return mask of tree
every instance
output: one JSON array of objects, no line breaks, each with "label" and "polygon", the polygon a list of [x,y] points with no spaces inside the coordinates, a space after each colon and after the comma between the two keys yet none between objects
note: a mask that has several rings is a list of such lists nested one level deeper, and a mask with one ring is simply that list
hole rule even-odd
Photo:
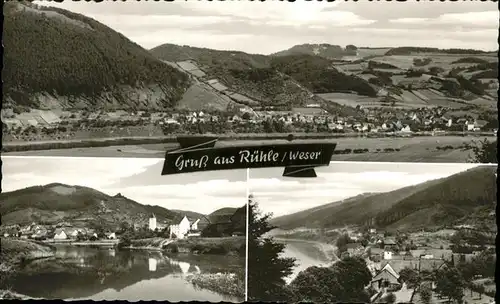
[{"label": "tree", "polygon": [[406,267],[400,271],[400,277],[402,281],[406,283],[408,287],[413,289],[417,287],[419,283],[420,279],[418,274],[416,270]]},{"label": "tree", "polygon": [[436,283],[436,291],[443,296],[448,298],[450,301],[454,300],[460,304],[464,295],[463,290],[465,286],[465,282],[460,273],[454,266],[448,266],[443,269],[438,270],[435,275]]},{"label": "tree", "polygon": [[248,257],[248,299],[258,301],[286,301],[290,300],[291,295],[286,287],[285,278],[292,274],[295,263],[295,258],[284,258],[280,256],[286,245],[277,243],[270,237],[263,237],[264,234],[275,228],[269,224],[269,219],[272,214],[262,214],[258,208],[258,204],[249,198],[248,209],[249,207],[249,216]]},{"label": "tree", "polygon": [[432,291],[429,285],[427,284],[422,284],[420,288],[420,297],[423,303],[426,304],[430,304],[432,296]]},{"label": "tree", "polygon": [[473,147],[473,156],[472,154],[468,162],[479,163],[498,163],[497,152],[497,140],[491,142],[485,139]]},{"label": "tree", "polygon": [[347,249],[346,245],[352,241],[347,233],[345,233],[338,237],[338,239],[337,238],[336,245],[338,249],[340,255],[341,254],[347,250]]},{"label": "tree", "polygon": [[297,277],[290,283],[290,287],[294,296],[296,301],[303,302],[305,301],[310,302],[335,303],[342,302],[346,303],[365,302],[369,302],[369,295],[363,288],[370,283],[371,275],[363,259],[356,257],[348,257],[328,267],[321,267],[313,266],[299,273]]},{"label": "tree", "polygon": [[131,229],[131,227],[129,223],[125,221],[124,221],[120,223],[119,230],[120,233],[124,233],[129,230]]},{"label": "tree", "polygon": [[383,299],[384,303],[392,304],[396,302],[396,297],[394,293],[390,292],[386,294]]}]

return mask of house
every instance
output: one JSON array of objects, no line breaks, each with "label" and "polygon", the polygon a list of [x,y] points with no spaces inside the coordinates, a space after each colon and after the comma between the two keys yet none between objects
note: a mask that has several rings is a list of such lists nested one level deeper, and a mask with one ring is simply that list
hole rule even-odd
[{"label": "house", "polygon": [[412,132],[412,131],[409,125],[404,125],[401,129],[400,131],[403,132],[408,133]]},{"label": "house", "polygon": [[393,255],[393,252],[389,251],[384,251],[383,254],[383,259],[386,260],[391,260]]},{"label": "house", "polygon": [[419,271],[432,271],[437,270],[444,266],[445,265],[445,261],[441,259],[420,259],[419,264]]},{"label": "house", "polygon": [[360,243],[348,243],[346,246],[347,252],[348,252],[350,256],[357,254],[362,253],[364,248]]},{"label": "house", "polygon": [[200,221],[200,219],[197,219],[196,221],[191,224],[191,230],[199,230],[198,228],[198,224]]},{"label": "house", "polygon": [[116,239],[116,235],[115,232],[113,232],[108,234],[107,233],[107,238],[110,239]]},{"label": "house", "polygon": [[465,125],[467,129],[467,131],[473,131],[475,128],[475,126],[474,122],[466,121]]},{"label": "house", "polygon": [[55,231],[54,240],[63,240],[68,239],[68,237],[64,230],[60,228],[57,228]]},{"label": "house", "polygon": [[174,236],[180,239],[182,239],[186,237],[187,236],[194,236],[199,234],[197,233],[194,234],[192,233],[188,235],[189,232],[194,230],[198,231],[198,225],[200,221],[200,219],[197,220],[192,223],[190,223],[189,219],[185,215],[180,222],[178,224],[170,225],[170,239]]},{"label": "house", "polygon": [[488,122],[484,120],[476,120],[474,123],[474,130],[480,130],[487,126]]},{"label": "house", "polygon": [[377,291],[381,291],[382,289],[386,287],[391,289],[395,289],[399,288],[400,284],[399,280],[400,276],[391,266],[390,264],[386,264],[380,271],[377,275],[374,276],[371,282],[371,286]]},{"label": "house", "polygon": [[148,228],[153,231],[156,230],[157,226],[157,222],[156,218],[154,214],[151,214],[150,218],[149,219],[149,224]]},{"label": "house", "polygon": [[397,244],[395,240],[391,238],[385,238],[382,242],[383,248],[387,250],[389,250],[397,246]]},{"label": "house", "polygon": [[370,234],[376,234],[377,230],[374,228],[370,228],[369,231]]},{"label": "house", "polygon": [[68,238],[76,238],[78,235],[81,229],[73,228],[65,228],[63,229],[65,233]]}]

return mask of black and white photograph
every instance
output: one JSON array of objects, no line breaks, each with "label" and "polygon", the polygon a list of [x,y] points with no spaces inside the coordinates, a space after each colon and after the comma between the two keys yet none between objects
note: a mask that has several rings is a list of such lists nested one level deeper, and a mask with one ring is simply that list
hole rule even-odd
[{"label": "black and white photograph", "polygon": [[125,300],[236,302],[307,302],[453,304],[495,304],[496,185],[498,126],[498,31],[500,24],[499,1],[305,1],[301,0],[233,1],[92,1],[28,0],[4,2],[2,93],[0,117],[2,123],[0,211],[1,225],[0,299]]},{"label": "black and white photograph", "polygon": [[147,300],[231,302],[243,302],[245,294],[246,215],[247,170],[233,170],[160,176],[163,159],[137,158],[3,157],[3,177],[0,197],[1,225],[1,273],[0,290],[4,299],[26,299],[31,298],[75,300],[85,299],[100,300],[125,300],[132,301]]},{"label": "black and white photograph", "polygon": [[468,164],[339,162],[332,162],[328,167],[314,168],[318,177],[308,178],[282,177],[283,168],[251,169],[249,175],[250,207],[248,269],[248,296],[250,300],[327,303],[468,303],[483,304],[494,303],[496,289],[495,278],[496,261],[495,238],[497,233],[496,216],[496,165]]},{"label": "black and white photograph", "polygon": [[[290,134],[301,140],[334,140],[339,144],[332,161],[466,162],[471,159],[496,164],[496,146],[498,123],[498,37],[499,15],[496,1],[407,1],[403,3],[384,1],[267,1],[263,2],[245,1],[102,1],[98,3],[90,1],[10,1],[4,5],[4,53],[2,126],[4,155],[96,156],[161,158],[179,135],[217,135],[220,144],[266,144],[285,141]],[[471,155],[478,149],[491,151],[478,159]]]}]

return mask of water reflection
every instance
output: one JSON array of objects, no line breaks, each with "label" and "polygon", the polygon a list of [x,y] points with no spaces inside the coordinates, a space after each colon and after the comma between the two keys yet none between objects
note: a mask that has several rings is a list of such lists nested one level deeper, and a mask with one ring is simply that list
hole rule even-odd
[{"label": "water reflection", "polygon": [[158,252],[134,251],[124,251],[84,247],[64,246],[58,246],[54,259],[36,261],[25,266],[19,274],[5,282],[2,287],[30,296],[52,299],[63,299],[124,300],[132,301],[145,300],[195,301],[228,301],[237,302],[243,299],[229,298],[211,291],[195,288],[185,280],[185,274],[193,273],[241,272],[244,268],[244,259],[236,257],[198,255],[182,255],[168,256]]},{"label": "water reflection", "polygon": [[152,272],[156,271],[157,267],[157,263],[158,263],[157,259],[153,258],[149,258],[148,263],[149,261],[149,271],[154,271]]}]

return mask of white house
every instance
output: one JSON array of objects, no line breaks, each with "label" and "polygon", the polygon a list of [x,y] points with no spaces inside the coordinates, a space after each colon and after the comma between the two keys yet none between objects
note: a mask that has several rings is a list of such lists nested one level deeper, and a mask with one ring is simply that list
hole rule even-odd
[{"label": "white house", "polygon": [[198,230],[198,224],[200,220],[201,219],[197,219],[196,221],[191,224],[191,230]]},{"label": "white house", "polygon": [[116,235],[115,232],[111,232],[113,233],[109,233],[107,236],[108,239],[116,239]]},{"label": "white house", "polygon": [[405,125],[401,130],[401,132],[409,133],[412,132],[410,127],[409,125]]},{"label": "white house", "polygon": [[61,229],[57,229],[55,232],[54,239],[57,240],[63,240],[68,238],[68,237],[65,232],[65,231]]},{"label": "white house", "polygon": [[388,260],[392,259],[392,257],[393,253],[389,251],[384,251],[384,255],[383,258],[384,260]]},{"label": "white house", "polygon": [[475,129],[475,125],[474,122],[471,122],[467,121],[466,124],[467,131],[473,131]]},{"label": "white house", "polygon": [[153,213],[149,219],[149,229],[153,231],[156,230],[157,226],[157,223],[156,218],[154,214]]},{"label": "white house", "polygon": [[191,230],[198,230],[198,224],[200,220],[199,219],[195,221],[192,223],[190,223],[188,218],[186,217],[188,216],[184,216],[182,220],[178,224],[174,225],[170,225],[170,238],[172,238],[174,234],[177,238],[182,239],[188,236],[188,232]]}]

